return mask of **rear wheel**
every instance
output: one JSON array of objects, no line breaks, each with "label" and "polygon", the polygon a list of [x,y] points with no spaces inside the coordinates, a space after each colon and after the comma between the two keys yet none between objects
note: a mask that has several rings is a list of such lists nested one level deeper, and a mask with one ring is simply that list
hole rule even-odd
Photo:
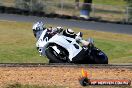
[{"label": "rear wheel", "polygon": [[92,52],[92,54],[91,52],[93,59],[94,57],[95,64],[108,64],[108,58],[105,53],[100,50],[97,48],[95,48]]},{"label": "rear wheel", "polygon": [[104,53],[103,55],[99,55],[96,57],[95,58],[95,62],[98,64],[108,64],[108,59],[106,55]]}]

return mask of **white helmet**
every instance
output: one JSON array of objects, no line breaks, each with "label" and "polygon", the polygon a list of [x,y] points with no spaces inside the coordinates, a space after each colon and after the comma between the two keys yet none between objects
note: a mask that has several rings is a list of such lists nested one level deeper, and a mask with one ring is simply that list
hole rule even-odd
[{"label": "white helmet", "polygon": [[41,22],[38,22],[34,24],[32,29],[35,30],[43,30],[44,23],[40,21]]}]

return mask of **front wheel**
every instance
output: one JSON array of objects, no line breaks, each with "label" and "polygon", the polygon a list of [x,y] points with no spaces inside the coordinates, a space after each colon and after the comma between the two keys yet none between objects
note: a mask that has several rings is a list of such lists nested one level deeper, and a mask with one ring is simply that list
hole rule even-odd
[{"label": "front wheel", "polygon": [[50,47],[48,47],[45,52],[48,59],[49,59],[49,63],[66,63],[62,60],[61,60],[58,58],[57,57],[54,52],[56,52]]}]

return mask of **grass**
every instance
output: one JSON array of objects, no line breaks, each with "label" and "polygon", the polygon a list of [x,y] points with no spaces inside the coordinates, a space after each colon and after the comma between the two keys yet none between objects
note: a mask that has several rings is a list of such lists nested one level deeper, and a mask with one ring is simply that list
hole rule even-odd
[{"label": "grass", "polygon": [[[0,21],[0,63],[47,63],[48,61],[49,60],[45,57],[40,57],[39,54],[36,49],[35,44],[36,41],[34,37],[31,29],[32,27],[32,23],[14,22],[12,22]],[[132,35],[119,34],[103,32],[100,32],[88,30],[80,30],[77,28],[72,28],[77,32],[82,31],[84,34],[84,38],[93,37],[95,42],[95,46],[96,46],[102,50],[108,55],[110,64],[111,63],[132,63]]]},{"label": "grass", "polygon": [[[93,0],[93,3],[96,4],[101,4],[114,5],[122,6],[126,5],[126,1],[122,0]],[[16,1],[14,0],[2,0],[2,2],[7,3],[14,3]],[[74,0],[67,0],[63,2],[70,3],[74,3],[76,1]],[[51,1],[56,2],[60,2],[60,0],[51,0]],[[50,0],[41,0],[44,1],[48,1]],[[79,0],[82,2],[84,0]]]},{"label": "grass", "polygon": [[126,4],[127,3],[123,0],[93,0],[93,3],[98,4],[110,5],[121,6],[125,6]]},{"label": "grass", "polygon": [[0,22],[0,62],[3,63],[7,63],[5,62],[10,63],[38,63],[42,62],[46,63],[48,61],[42,57],[39,56],[37,51],[35,47],[35,39],[33,35],[32,34],[31,25],[33,24],[27,23],[22,23],[12,22],[14,23],[10,22]]}]

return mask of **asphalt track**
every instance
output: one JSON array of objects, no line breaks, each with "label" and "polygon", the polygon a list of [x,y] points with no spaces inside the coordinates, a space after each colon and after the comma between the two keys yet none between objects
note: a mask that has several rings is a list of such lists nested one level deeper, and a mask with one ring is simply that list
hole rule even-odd
[{"label": "asphalt track", "polygon": [[132,33],[132,25],[120,24],[108,23],[104,23],[91,21],[87,21],[71,20],[64,19],[54,18],[39,17],[33,16],[25,16],[21,15],[9,14],[0,14],[0,20],[14,21],[21,22],[30,22],[34,23],[38,21],[42,21],[46,23],[44,24],[51,24],[59,26],[73,27],[83,29],[91,30],[102,31],[107,32],[118,33],[127,34],[131,35]]}]

